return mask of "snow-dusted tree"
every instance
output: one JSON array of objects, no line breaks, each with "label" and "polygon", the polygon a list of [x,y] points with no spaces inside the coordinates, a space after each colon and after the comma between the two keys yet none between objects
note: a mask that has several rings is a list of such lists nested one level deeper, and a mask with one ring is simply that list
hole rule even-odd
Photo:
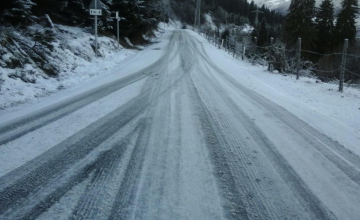
[{"label": "snow-dusted tree", "polygon": [[338,15],[337,17],[336,28],[336,41],[335,39],[336,44],[340,44],[345,40],[343,39],[348,38],[350,42],[350,44],[354,44],[356,35],[356,20],[355,22],[356,17],[359,12],[359,9],[358,0],[343,0],[342,3],[342,9]]},{"label": "snow-dusted tree", "polygon": [[292,0],[289,9],[288,8],[289,13],[286,20],[285,27],[285,38],[289,45],[294,45],[298,38],[302,38],[302,48],[309,49],[313,49],[315,44],[316,31],[314,25],[313,19],[315,14],[315,0]]},{"label": "snow-dusted tree", "polygon": [[266,20],[264,19],[263,19],[260,26],[257,45],[258,46],[262,47],[263,46],[267,43],[268,37],[266,24]]},{"label": "snow-dusted tree", "polygon": [[35,4],[30,0],[16,0],[6,1],[2,0],[1,2],[0,0],[0,22],[5,23],[9,22],[14,25],[23,24],[27,24],[33,20],[32,16],[31,9]]},{"label": "snow-dusted tree", "polygon": [[324,0],[321,4],[319,9],[317,13],[316,19],[317,41],[317,48],[319,53],[323,53],[332,49],[333,38],[334,30],[334,8],[332,0]]}]

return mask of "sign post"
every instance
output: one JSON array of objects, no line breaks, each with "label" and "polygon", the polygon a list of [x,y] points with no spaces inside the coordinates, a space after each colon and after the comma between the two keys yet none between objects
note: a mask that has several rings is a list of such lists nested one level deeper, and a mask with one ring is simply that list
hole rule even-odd
[{"label": "sign post", "polygon": [[96,16],[95,17],[95,53],[97,57],[98,55],[98,42],[97,35],[98,31],[97,24],[98,24],[97,20],[97,16],[101,16],[102,15],[102,11],[103,7],[100,1],[101,0],[92,0],[92,1],[89,7],[90,9],[90,15]]}]

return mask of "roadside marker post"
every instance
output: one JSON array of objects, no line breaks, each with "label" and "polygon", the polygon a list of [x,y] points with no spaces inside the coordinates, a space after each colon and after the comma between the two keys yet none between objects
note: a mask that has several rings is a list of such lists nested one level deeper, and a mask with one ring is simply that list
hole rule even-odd
[{"label": "roadside marker post", "polygon": [[117,27],[117,37],[118,45],[118,49],[120,49],[119,33],[119,22],[121,19],[119,16],[119,12],[116,12]]},{"label": "roadside marker post", "polygon": [[297,61],[296,66],[296,79],[299,80],[300,63],[301,55],[301,38],[298,38],[297,45],[298,49],[297,47],[297,59],[296,63]]},{"label": "roadside marker post", "polygon": [[89,7],[90,11],[90,15],[95,16],[95,53],[97,57],[98,55],[98,35],[97,37],[98,31],[98,16],[100,16],[102,15],[102,11],[103,7],[100,1],[101,0],[92,0],[92,1]]},{"label": "roadside marker post", "polygon": [[349,41],[350,40],[346,39],[345,38],[344,43],[342,57],[341,70],[340,74],[339,87],[339,91],[342,92],[343,92],[344,77],[346,68],[346,59],[348,47],[348,43]]}]

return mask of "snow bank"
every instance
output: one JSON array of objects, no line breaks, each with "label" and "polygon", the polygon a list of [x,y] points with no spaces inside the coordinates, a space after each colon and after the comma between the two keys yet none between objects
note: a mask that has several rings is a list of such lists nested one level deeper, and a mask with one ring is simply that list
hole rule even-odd
[{"label": "snow bank", "polygon": [[[94,51],[94,36],[86,30],[76,27],[71,27],[60,25],[55,25],[55,40],[50,44],[54,47],[50,55],[46,55],[48,64],[60,70],[58,76],[51,78],[40,69],[37,63],[31,62],[13,69],[3,67],[7,65],[0,65],[0,110],[23,103],[27,102],[35,98],[44,96],[62,90],[79,83],[91,77],[107,74],[120,62],[136,52],[132,50],[127,50],[121,47],[119,51],[116,40],[106,37],[98,37],[100,57],[96,57]],[[14,55],[7,53],[1,56],[3,62],[9,61]],[[29,41],[29,45],[34,45],[30,38],[20,35],[21,39]],[[38,27],[30,27],[35,30]],[[21,33],[13,33],[19,35]]]},{"label": "snow bank", "polygon": [[339,142],[350,151],[360,155],[360,92],[358,89],[345,87],[343,93],[338,92],[338,85],[334,83],[323,83],[319,80],[309,77],[301,77],[300,80],[296,80],[296,76],[290,74],[284,75],[267,72],[267,67],[261,66],[254,66],[250,63],[236,59],[227,53],[218,49],[208,42],[202,37],[193,32],[188,32],[202,42],[206,51],[211,59],[224,71],[240,83],[250,89],[260,94],[283,107],[297,116],[301,119],[326,135]]},{"label": "snow bank", "polygon": [[217,28],[217,27],[214,23],[211,16],[208,14],[204,14],[205,19],[206,21],[205,26],[209,27],[211,30],[216,30]]}]

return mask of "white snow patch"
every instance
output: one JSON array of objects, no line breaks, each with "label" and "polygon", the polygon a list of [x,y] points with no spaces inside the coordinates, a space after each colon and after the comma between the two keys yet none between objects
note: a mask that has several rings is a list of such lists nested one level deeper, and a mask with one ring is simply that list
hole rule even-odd
[{"label": "white snow patch", "polygon": [[128,45],[133,46],[134,46],[131,42],[126,36],[125,39],[128,44]]},{"label": "white snow patch", "polygon": [[243,85],[253,90],[290,111],[304,121],[328,136],[338,141],[347,148],[360,156],[360,117],[358,117],[360,113],[360,91],[355,88],[345,88],[343,93],[338,92],[338,85],[333,83],[323,83],[314,78],[305,77],[301,77],[300,80],[296,80],[296,76],[291,74],[276,74],[268,72],[264,66],[255,66],[248,62],[239,60],[224,52],[219,50],[203,38],[192,32],[188,32],[201,41],[210,57],[219,67]]},{"label": "white snow patch", "polygon": [[205,25],[211,29],[212,30],[216,30],[217,28],[217,27],[214,23],[211,16],[208,14],[204,14],[205,19],[206,21]]},{"label": "white snow patch", "polygon": [[[120,68],[124,68],[136,59],[139,59],[136,54],[141,55],[150,50],[154,44],[149,47],[144,47],[143,51],[124,49],[122,46],[118,52],[116,40],[105,37],[99,37],[99,52],[103,57],[96,58],[93,50],[91,46],[94,37],[89,33],[87,33],[81,28],[56,25],[58,27],[60,38],[63,38],[62,42],[58,41],[54,42],[56,57],[60,60],[53,60],[56,64],[61,66],[62,71],[57,78],[48,78],[41,74],[35,74],[36,83],[28,83],[24,82],[18,78],[10,78],[9,75],[14,74],[21,69],[10,69],[0,68],[0,115],[20,110],[22,111],[25,103],[29,103],[30,107],[39,97],[44,97],[67,90],[73,86],[85,83],[85,81],[98,81],[106,78],[111,75],[119,78],[134,72],[132,71],[128,72],[121,75],[115,74]],[[157,55],[150,57],[146,57],[141,67],[155,61],[161,51],[151,51]],[[166,33],[167,29],[162,32],[156,32],[157,39],[161,37]],[[31,71],[37,71],[30,65],[26,65],[24,70]],[[81,91],[84,91],[85,86],[79,85]]]}]

